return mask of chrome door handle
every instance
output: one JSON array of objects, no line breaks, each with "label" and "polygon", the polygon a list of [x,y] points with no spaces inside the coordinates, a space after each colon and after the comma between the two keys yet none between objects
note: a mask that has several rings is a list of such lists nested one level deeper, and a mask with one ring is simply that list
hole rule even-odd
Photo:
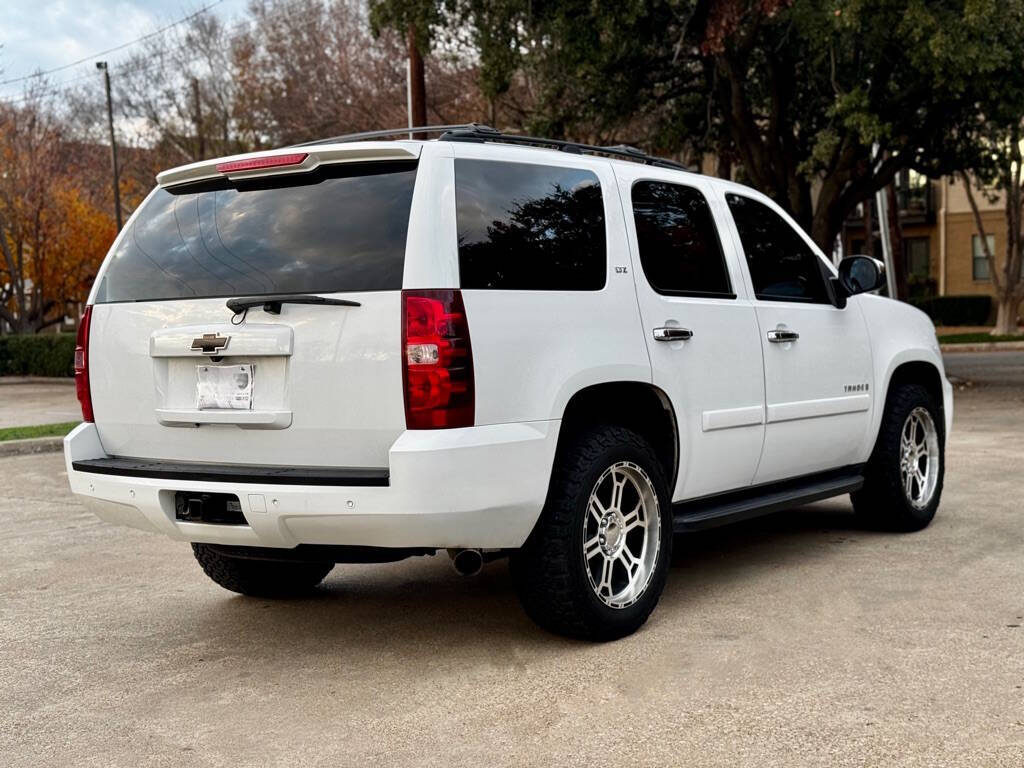
[{"label": "chrome door handle", "polygon": [[791,330],[771,330],[767,332],[767,337],[770,342],[775,343],[783,343],[795,341],[799,339],[799,333]]},{"label": "chrome door handle", "polygon": [[676,327],[659,327],[653,329],[653,338],[657,341],[681,341],[690,340],[693,336],[692,330],[686,328]]}]

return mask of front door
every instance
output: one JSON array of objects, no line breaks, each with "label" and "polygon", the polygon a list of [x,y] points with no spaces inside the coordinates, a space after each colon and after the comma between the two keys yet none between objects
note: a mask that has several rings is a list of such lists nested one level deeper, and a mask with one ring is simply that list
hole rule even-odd
[{"label": "front door", "polygon": [[672,499],[682,500],[745,487],[751,483],[761,451],[764,429],[764,397],[762,357],[755,311],[742,286],[739,261],[730,239],[720,239],[710,204],[708,184],[697,178],[679,184],[679,175],[639,166],[635,169],[621,166],[615,168],[626,214],[633,270],[655,385],[668,395],[676,416],[680,445],[679,470]]},{"label": "front door", "polygon": [[766,398],[766,432],[763,452],[754,482],[763,483],[845,466],[857,462],[869,426],[872,402],[872,361],[866,326],[861,310],[852,303],[841,310],[833,305],[828,280],[830,268],[802,233],[767,203],[744,195],[726,194],[726,202],[735,224],[734,235],[742,246],[755,307],[764,359]]}]

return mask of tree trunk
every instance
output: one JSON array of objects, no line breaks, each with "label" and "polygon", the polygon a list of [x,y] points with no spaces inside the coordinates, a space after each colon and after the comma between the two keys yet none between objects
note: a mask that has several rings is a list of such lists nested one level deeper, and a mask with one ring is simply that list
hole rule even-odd
[{"label": "tree trunk", "polygon": [[1021,300],[1019,296],[1012,296],[1002,295],[997,298],[997,313],[995,326],[992,331],[992,335],[1013,335],[1017,333],[1017,310]]},{"label": "tree trunk", "polygon": [[874,257],[873,219],[872,204],[870,199],[863,202],[863,216],[864,238],[863,255]]},{"label": "tree trunk", "polygon": [[1008,234],[1006,262],[1001,269],[997,266],[994,255],[988,245],[980,211],[971,186],[971,178],[965,173],[960,173],[961,177],[989,268],[989,273],[995,289],[997,309],[996,323],[991,332],[993,336],[1017,334],[1017,311],[1024,296],[1024,283],[1021,279],[1021,261],[1024,256],[1024,239],[1020,234],[1024,212],[1020,198],[1020,185],[1011,173],[1005,178],[1011,182],[1003,185],[1006,196],[1006,215]]},{"label": "tree trunk", "polygon": [[[425,79],[424,62],[416,40],[416,29],[410,25],[408,32],[409,80],[412,124],[417,127],[425,126],[427,122],[426,111]],[[427,139],[426,133],[414,133],[413,139]]]},{"label": "tree trunk", "polygon": [[732,162],[730,157],[726,154],[723,153],[718,155],[718,162],[716,172],[716,176],[722,179],[731,180],[732,174]]}]

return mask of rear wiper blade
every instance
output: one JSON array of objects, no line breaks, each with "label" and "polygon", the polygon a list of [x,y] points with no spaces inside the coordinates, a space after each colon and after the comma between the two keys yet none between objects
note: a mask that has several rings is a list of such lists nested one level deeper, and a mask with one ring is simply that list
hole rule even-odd
[{"label": "rear wiper blade", "polygon": [[232,298],[227,301],[226,305],[233,313],[237,314],[253,307],[261,306],[265,312],[272,314],[280,314],[283,303],[360,307],[360,303],[352,300],[328,298],[314,295],[296,294],[281,294]]}]

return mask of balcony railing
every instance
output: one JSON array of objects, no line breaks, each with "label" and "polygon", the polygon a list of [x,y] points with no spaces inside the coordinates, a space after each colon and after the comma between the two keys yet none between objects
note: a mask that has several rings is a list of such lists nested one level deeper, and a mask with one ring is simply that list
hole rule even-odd
[{"label": "balcony railing", "polygon": [[[924,184],[915,186],[903,185],[897,187],[896,196],[897,207],[901,223],[907,225],[933,224],[935,220],[935,204],[934,185],[929,181]],[[864,205],[871,204],[874,227],[878,226],[877,210],[872,200],[860,203],[846,219],[847,227],[856,227],[863,224]]]}]

